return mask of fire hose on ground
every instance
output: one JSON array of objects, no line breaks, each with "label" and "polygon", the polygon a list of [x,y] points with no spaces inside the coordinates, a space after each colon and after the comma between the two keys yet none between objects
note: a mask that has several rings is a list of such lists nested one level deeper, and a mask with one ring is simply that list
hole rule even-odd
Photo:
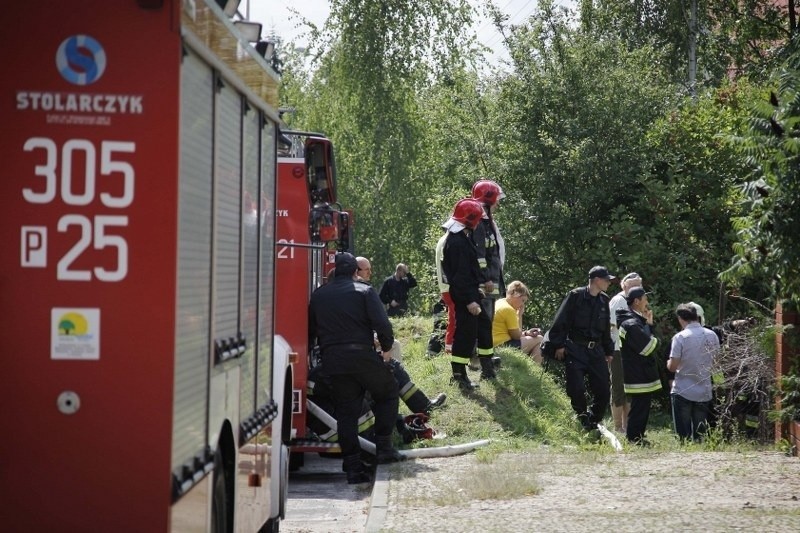
[{"label": "fire hose on ground", "polygon": [[[460,455],[467,453],[490,443],[489,438],[477,441],[456,445],[428,448],[422,448],[407,450],[399,450],[400,453],[409,459],[439,457],[446,457]],[[333,430],[337,430],[337,422],[332,416],[317,405],[312,400],[307,400],[307,407],[309,412],[313,414],[327,426]],[[376,454],[376,449],[375,444],[364,438],[359,435],[359,441],[362,449],[372,454]]]}]

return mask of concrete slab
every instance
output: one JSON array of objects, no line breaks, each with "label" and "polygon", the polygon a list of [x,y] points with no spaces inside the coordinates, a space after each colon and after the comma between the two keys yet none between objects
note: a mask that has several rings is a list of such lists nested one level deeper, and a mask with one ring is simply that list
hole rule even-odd
[{"label": "concrete slab", "polygon": [[288,502],[286,517],[280,524],[281,531],[299,533],[361,533],[365,531],[370,504],[372,484],[347,485],[345,474],[341,471],[341,458],[324,458],[314,453],[306,453],[303,467],[298,471],[290,474]]}]

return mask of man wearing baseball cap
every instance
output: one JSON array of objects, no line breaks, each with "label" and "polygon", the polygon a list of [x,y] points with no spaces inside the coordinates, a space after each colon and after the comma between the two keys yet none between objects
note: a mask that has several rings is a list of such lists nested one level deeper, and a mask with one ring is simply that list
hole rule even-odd
[{"label": "man wearing baseball cap", "polygon": [[[554,318],[548,337],[555,348],[555,359],[564,360],[566,377],[566,391],[571,401],[571,405],[584,429],[588,431],[596,429],[603,418],[610,399],[610,386],[608,364],[613,359],[614,345],[610,333],[610,323],[609,296],[605,293],[614,277],[605,266],[594,266],[589,272],[587,285],[573,289],[567,294]],[[587,375],[593,399],[591,407],[587,407],[585,384]]]},{"label": "man wearing baseball cap", "polygon": [[[398,412],[399,392],[398,383],[386,363],[391,359],[390,351],[394,342],[393,328],[378,295],[370,285],[359,281],[357,274],[358,264],[356,258],[348,253],[336,254],[334,278],[313,292],[309,304],[309,339],[318,341],[325,370],[330,378],[336,405],[335,410],[344,470],[349,484],[368,482],[372,480],[361,461],[358,427],[365,394],[368,390],[374,402],[376,449],[377,462],[382,464],[406,459],[393,446],[391,438]],[[376,335],[380,346],[382,359],[375,357],[374,339]]]},{"label": "man wearing baseball cap", "polygon": [[658,341],[653,332],[653,311],[649,308],[647,293],[643,287],[634,287],[627,291],[628,308],[617,311],[616,318],[619,328],[624,377],[624,389],[631,399],[631,406],[626,423],[626,436],[629,442],[641,445],[648,445],[644,437],[649,417],[651,400],[654,394],[662,388],[658,367],[654,356]]}]

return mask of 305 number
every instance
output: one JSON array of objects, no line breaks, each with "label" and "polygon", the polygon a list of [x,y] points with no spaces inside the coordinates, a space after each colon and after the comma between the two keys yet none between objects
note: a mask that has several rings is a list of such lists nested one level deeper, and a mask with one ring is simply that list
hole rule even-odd
[{"label": "305 number", "polygon": [[[37,192],[30,188],[23,189],[23,196],[28,202],[36,204],[48,204],[56,198],[58,177],[57,170],[60,166],[61,199],[68,205],[83,206],[90,204],[95,198],[97,176],[96,167],[96,148],[92,142],[84,139],[74,139],[66,141],[61,150],[61,160],[59,165],[57,144],[51,138],[35,137],[27,140],[23,148],[26,152],[42,148],[45,152],[45,164],[35,166],[35,175],[45,179],[44,190]],[[131,142],[102,141],[100,149],[100,176],[108,176],[120,172],[123,182],[122,194],[118,197],[106,192],[100,194],[100,200],[105,206],[113,208],[126,208],[132,203],[134,196],[134,170],[130,163],[112,159],[115,153],[135,153],[135,144]],[[76,193],[73,189],[73,156],[81,151],[85,158],[84,188],[83,193]]]}]

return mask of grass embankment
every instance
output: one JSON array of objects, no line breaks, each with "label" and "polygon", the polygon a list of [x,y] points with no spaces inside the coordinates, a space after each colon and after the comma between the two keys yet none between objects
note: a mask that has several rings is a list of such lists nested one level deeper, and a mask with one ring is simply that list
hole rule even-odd
[{"label": "grass embankment", "polygon": [[[459,485],[475,493],[471,496],[480,499],[511,498],[538,492],[534,470],[542,466],[536,461],[524,460],[535,452],[571,453],[590,456],[596,459],[598,454],[615,453],[610,444],[585,433],[575,419],[557,365],[549,372],[516,349],[502,348],[495,352],[503,360],[496,381],[481,381],[477,371],[470,371],[471,380],[481,383],[478,390],[465,394],[449,382],[451,374],[450,360],[444,353],[432,358],[426,355],[427,342],[432,330],[432,320],[413,316],[394,320],[395,335],[403,347],[403,364],[417,386],[431,398],[441,391],[448,395],[445,407],[433,412],[429,423],[436,431],[445,435],[443,439],[417,441],[403,447],[429,447],[461,444],[489,438],[492,443],[475,451],[480,467]],[[643,448],[627,444],[623,435],[617,435],[624,447],[623,453],[654,453],[683,450],[692,451],[740,451],[757,447],[746,441],[726,442],[713,433],[701,444],[680,445],[671,428],[671,419],[664,400],[654,403],[647,434],[651,447]],[[606,413],[605,427],[613,429],[610,413]],[[401,401],[400,413],[408,414],[406,407]]]}]

